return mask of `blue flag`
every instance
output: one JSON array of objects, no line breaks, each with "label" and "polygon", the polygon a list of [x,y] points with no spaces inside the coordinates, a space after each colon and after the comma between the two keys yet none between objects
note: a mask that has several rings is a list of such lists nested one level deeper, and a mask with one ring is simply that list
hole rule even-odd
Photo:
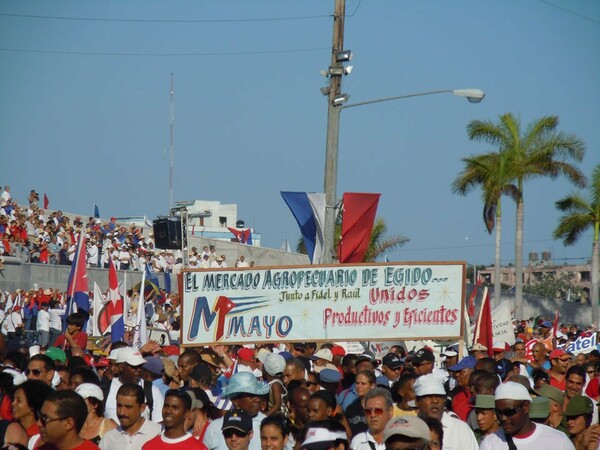
[{"label": "blue flag", "polygon": [[97,205],[98,204],[94,204],[94,218],[99,218],[100,216],[99,209]]}]

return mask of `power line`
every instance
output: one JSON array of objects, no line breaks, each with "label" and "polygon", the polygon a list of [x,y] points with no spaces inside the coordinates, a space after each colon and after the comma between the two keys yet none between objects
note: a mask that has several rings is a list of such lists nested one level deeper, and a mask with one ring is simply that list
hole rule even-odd
[{"label": "power line", "polygon": [[552,3],[546,0],[537,0],[540,2],[547,5],[562,11],[591,22],[598,24],[600,24],[600,21],[596,19],[589,17],[568,9]]},{"label": "power line", "polygon": [[330,18],[330,15],[295,16],[287,17],[258,18],[236,19],[132,19],[110,18],[76,17],[59,16],[37,15],[22,14],[0,13],[0,16],[22,18],[40,19],[49,20],[80,21],[110,22],[131,23],[235,23],[258,22],[293,21],[300,20],[312,20],[317,19]]},{"label": "power line", "polygon": [[233,56],[256,55],[283,54],[288,53],[304,53],[331,50],[327,47],[321,47],[319,48],[291,49],[273,50],[242,51],[226,52],[197,52],[175,53],[158,53],[150,52],[146,53],[108,52],[71,51],[55,50],[17,49],[19,48],[0,48],[0,51],[10,52],[25,53],[51,54],[72,55],[112,56],[154,57],[195,57]]}]

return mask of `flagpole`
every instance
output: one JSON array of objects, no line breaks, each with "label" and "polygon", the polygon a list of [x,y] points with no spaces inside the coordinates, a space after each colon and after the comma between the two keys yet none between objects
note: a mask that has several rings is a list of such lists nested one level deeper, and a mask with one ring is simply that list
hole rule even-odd
[{"label": "flagpole", "polygon": [[75,251],[75,256],[73,260],[73,264],[75,265],[75,271],[73,274],[71,289],[71,296],[70,294],[71,301],[67,313],[67,318],[71,314],[73,309],[74,295],[76,283],[76,278],[77,274],[76,273],[77,269],[78,259],[80,255],[80,249],[83,237],[83,234],[80,230],[78,240],[78,244]]}]

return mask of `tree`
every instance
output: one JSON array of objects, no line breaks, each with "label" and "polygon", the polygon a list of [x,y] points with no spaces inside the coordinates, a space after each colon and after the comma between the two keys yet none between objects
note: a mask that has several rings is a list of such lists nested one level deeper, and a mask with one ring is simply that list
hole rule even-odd
[{"label": "tree", "polygon": [[[401,235],[397,235],[386,237],[387,227],[385,220],[381,218],[377,218],[375,222],[371,233],[369,245],[362,262],[374,262],[379,257],[385,254],[386,252],[391,251],[405,244],[409,239]],[[339,215],[336,224],[336,229],[334,247],[338,250],[341,236],[341,215]],[[306,249],[303,238],[301,236],[297,243],[296,249],[298,253],[306,254]]]},{"label": "tree", "polygon": [[589,189],[590,195],[588,199],[584,199],[579,193],[572,194],[556,202],[556,207],[565,214],[560,218],[559,223],[553,234],[556,239],[561,239],[565,245],[573,245],[584,232],[593,227],[591,278],[591,290],[590,297],[592,308],[592,320],[597,330],[600,330],[600,305],[599,301],[600,293],[600,252],[599,245],[600,223],[600,163],[593,170],[591,185]]},{"label": "tree", "polygon": [[582,288],[574,285],[575,275],[573,272],[569,272],[556,275],[553,273],[547,273],[543,275],[541,280],[524,286],[524,292],[527,293],[552,298],[564,300],[568,298],[575,299],[580,299]]},{"label": "tree", "polygon": [[495,303],[499,305],[501,290],[501,200],[503,195],[515,198],[518,194],[518,188],[511,182],[514,178],[512,171],[513,167],[510,152],[499,151],[487,153],[462,159],[465,167],[452,184],[452,192],[461,195],[466,195],[477,187],[481,187],[483,200],[483,218],[489,235],[495,229],[496,233],[495,240],[494,288],[494,295]]},{"label": "tree", "polygon": [[500,116],[498,123],[487,121],[472,121],[467,127],[469,139],[491,144],[497,147],[499,151],[510,153],[511,169],[519,194],[513,197],[516,203],[515,262],[515,274],[516,278],[515,291],[515,317],[522,318],[523,312],[523,299],[522,295],[523,281],[523,272],[522,268],[524,207],[524,182],[539,177],[549,177],[553,179],[562,174],[578,187],[585,187],[585,177],[578,168],[567,162],[571,160],[581,163],[585,149],[584,143],[574,135],[558,131],[558,116],[546,116],[532,122],[522,134],[521,122],[510,113]]}]

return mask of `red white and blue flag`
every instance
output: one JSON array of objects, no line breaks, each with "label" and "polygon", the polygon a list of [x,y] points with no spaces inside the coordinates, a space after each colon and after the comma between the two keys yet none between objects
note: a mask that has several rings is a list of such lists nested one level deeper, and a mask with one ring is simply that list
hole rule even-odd
[{"label": "red white and blue flag", "polygon": [[89,319],[89,288],[87,275],[86,258],[86,241],[84,233],[80,233],[68,280],[67,292],[67,315],[74,312],[79,312],[83,314],[86,320]]},{"label": "red white and blue flag", "polygon": [[114,265],[112,259],[109,259],[109,284],[107,308],[110,319],[111,329],[111,343],[123,341],[124,337],[123,299],[119,292],[117,273]]},{"label": "red white and blue flag", "polygon": [[231,227],[227,227],[230,232],[231,230],[232,234],[234,234],[238,241],[238,242],[250,245],[252,245],[252,233],[250,228],[244,229],[238,229]]},{"label": "red white and blue flag", "polygon": [[311,264],[318,264],[322,262],[323,244],[324,239],[323,234],[325,212],[325,194],[321,193],[293,192],[281,191],[281,195],[291,211],[299,226],[302,236]]}]

